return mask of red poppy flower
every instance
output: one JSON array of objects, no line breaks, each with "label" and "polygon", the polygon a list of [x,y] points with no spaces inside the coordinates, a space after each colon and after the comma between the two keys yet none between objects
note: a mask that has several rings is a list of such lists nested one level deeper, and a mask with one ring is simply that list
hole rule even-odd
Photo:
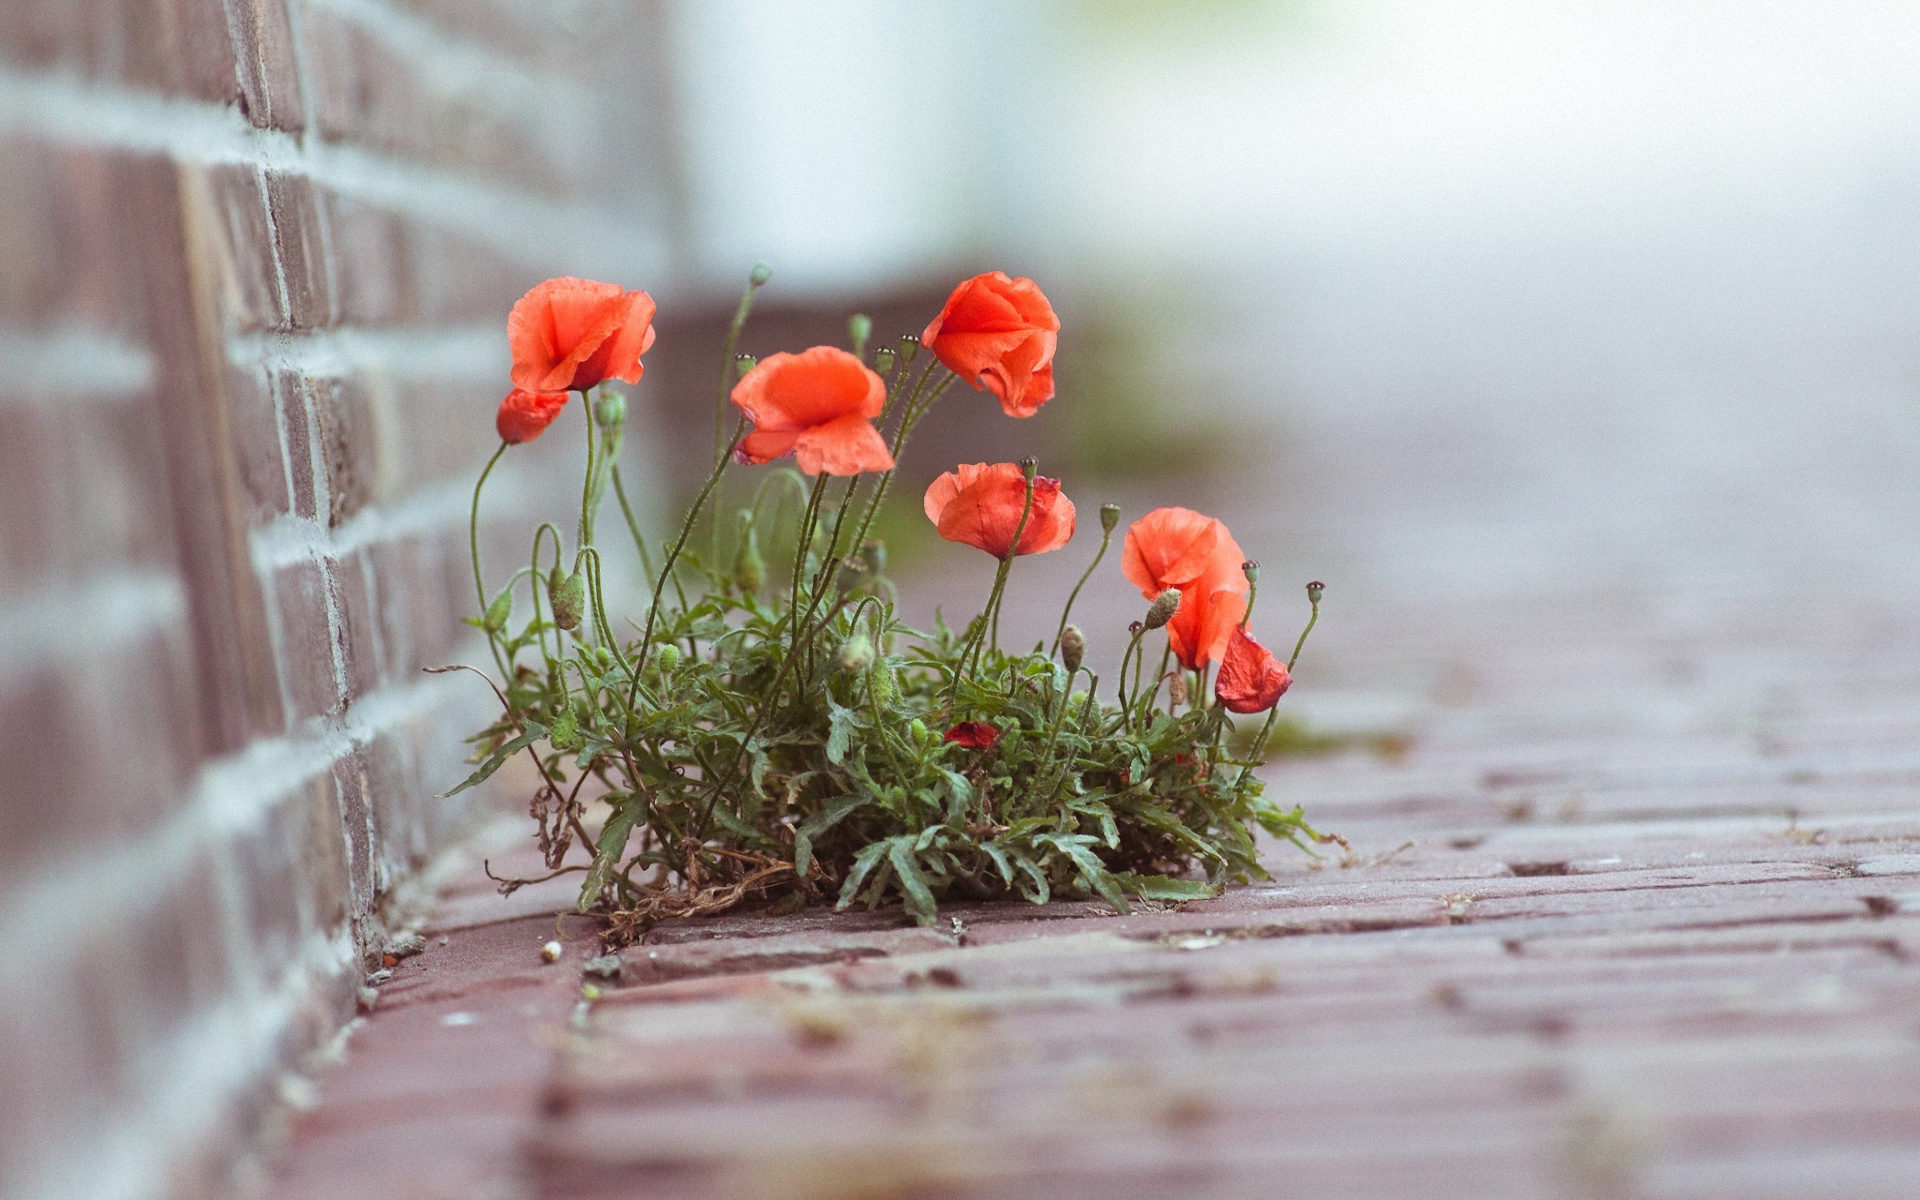
[{"label": "red poppy flower", "polygon": [[885,403],[885,382],[854,355],[834,347],[816,346],[800,354],[776,353],[761,360],[733,389],[730,400],[748,414],[756,428],[741,441],[736,456],[745,463],[764,463],[793,452],[804,473],[843,476],[893,469],[894,461],[871,419],[880,415]]},{"label": "red poppy flower", "polygon": [[1226,646],[1229,631],[1243,619],[1248,585],[1242,569],[1244,554],[1222,522],[1185,508],[1155,509],[1130,526],[1123,545],[1122,572],[1150,600],[1169,587],[1180,590],[1183,601],[1166,627],[1175,654],[1186,669],[1196,670],[1219,658]]},{"label": "red poppy flower", "polygon": [[585,391],[609,378],[636,384],[644,373],[640,358],[655,339],[651,323],[656,307],[646,292],[626,291],[614,284],[565,277],[547,280],[530,290],[513,306],[508,319],[508,336],[513,358],[512,377],[515,386],[537,392]]},{"label": "red poppy flower", "polygon": [[956,287],[939,315],[927,326],[920,340],[940,361],[977,389],[983,387],[995,394],[1008,416],[1031,417],[1054,393],[1052,366],[1060,324],[1047,299],[1029,278],[1012,279],[1000,271],[971,278]]},{"label": "red poppy flower", "polygon": [[1245,714],[1265,711],[1273,706],[1290,685],[1291,679],[1286,666],[1281,664],[1240,625],[1234,625],[1230,630],[1215,686],[1216,699],[1230,712]]},{"label": "red poppy flower", "polygon": [[1076,523],[1075,505],[1062,493],[1058,479],[1035,478],[1032,507],[1016,549],[1011,545],[1026,505],[1026,475],[1017,463],[992,464],[963,464],[936,479],[924,495],[924,510],[943,538],[977,547],[998,558],[1047,552],[1060,548],[1073,536]]},{"label": "red poppy flower", "polygon": [[968,749],[979,751],[990,750],[1000,738],[1002,732],[993,725],[981,722],[959,722],[947,731],[943,740],[947,743],[957,743]]},{"label": "red poppy flower", "polygon": [[568,392],[532,392],[517,388],[500,403],[496,418],[496,429],[502,440],[510,444],[520,444],[537,438],[557,417],[568,399]]}]

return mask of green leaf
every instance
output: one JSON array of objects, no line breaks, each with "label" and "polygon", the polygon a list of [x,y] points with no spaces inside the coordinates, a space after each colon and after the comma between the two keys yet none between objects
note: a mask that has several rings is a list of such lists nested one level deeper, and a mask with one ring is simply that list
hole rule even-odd
[{"label": "green leaf", "polygon": [[857,853],[852,867],[838,897],[835,910],[843,911],[851,905],[858,894],[861,885],[889,848],[886,841],[870,843]]},{"label": "green leaf", "polygon": [[1174,902],[1180,902],[1211,898],[1218,894],[1218,888],[1203,881],[1178,879],[1162,875],[1138,875],[1131,872],[1114,872],[1113,879],[1128,893],[1141,899]]},{"label": "green leaf", "polygon": [[546,737],[549,732],[548,727],[529,718],[524,721],[525,731],[493,752],[466,780],[447,792],[441,794],[441,798],[449,797],[485,781],[494,773],[515,753]]},{"label": "green leaf", "polygon": [[797,876],[804,878],[811,860],[812,841],[831,828],[853,812],[870,802],[871,797],[864,794],[851,794],[834,798],[800,824],[795,832],[795,868]]},{"label": "green leaf", "polygon": [[607,821],[597,841],[595,857],[583,883],[576,909],[583,914],[590,909],[616,869],[630,834],[638,822],[643,807],[636,797],[628,797],[627,802],[621,805]]},{"label": "green leaf", "polygon": [[828,697],[829,717],[829,731],[826,746],[826,755],[830,763],[838,765],[844,760],[857,720],[853,711],[838,704]]},{"label": "green leaf", "polygon": [[914,854],[904,838],[890,839],[889,859],[899,877],[905,909],[923,926],[932,925],[937,915],[937,906]]},{"label": "green leaf", "polygon": [[949,802],[946,808],[946,820],[951,823],[957,823],[964,818],[973,801],[974,791],[972,784],[962,774],[943,766],[936,768],[947,784],[949,796]]}]

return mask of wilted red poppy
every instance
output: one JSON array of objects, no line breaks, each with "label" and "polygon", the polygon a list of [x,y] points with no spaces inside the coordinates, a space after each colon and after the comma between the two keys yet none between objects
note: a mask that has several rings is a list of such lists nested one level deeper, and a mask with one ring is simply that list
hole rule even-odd
[{"label": "wilted red poppy", "polygon": [[533,392],[517,388],[500,403],[496,418],[496,429],[502,440],[510,444],[520,444],[537,438],[557,417],[568,399],[568,392]]},{"label": "wilted red poppy", "polygon": [[651,323],[656,307],[646,292],[624,290],[615,284],[565,277],[547,280],[531,289],[513,306],[508,319],[508,338],[513,358],[512,379],[517,387],[539,392],[584,391],[610,378],[636,384],[644,373],[640,358],[655,339]]},{"label": "wilted red poppy", "polygon": [[947,731],[943,740],[947,743],[957,743],[968,749],[983,751],[991,749],[1001,736],[1001,731],[993,725],[981,722],[966,721],[958,723]]},{"label": "wilted red poppy", "polygon": [[1122,571],[1151,600],[1170,587],[1180,590],[1183,600],[1166,627],[1174,653],[1188,670],[1198,669],[1219,658],[1226,646],[1229,630],[1243,620],[1248,586],[1242,567],[1246,557],[1221,521],[1184,508],[1158,508],[1132,524],[1124,540]]},{"label": "wilted red poppy", "polygon": [[924,495],[924,510],[943,538],[977,547],[998,558],[1007,558],[1010,550],[1017,555],[1044,553],[1060,548],[1073,536],[1076,524],[1075,506],[1062,492],[1059,480],[1041,477],[1034,479],[1032,508],[1016,549],[1012,544],[1026,505],[1026,477],[1018,463],[964,464],[936,479]]},{"label": "wilted red poppy", "polygon": [[921,340],[945,365],[976,388],[991,390],[1009,416],[1030,417],[1054,394],[1052,366],[1060,324],[1047,299],[1029,278],[1012,279],[1000,271],[971,278],[956,287],[941,312],[924,330]]},{"label": "wilted red poppy", "polygon": [[893,469],[894,460],[871,420],[880,414],[885,404],[885,381],[849,352],[828,346],[816,346],[799,354],[777,353],[765,357],[734,387],[730,399],[751,417],[756,429],[742,440],[736,453],[742,462],[764,463],[792,452],[804,473],[842,476]]},{"label": "wilted red poppy", "polygon": [[1231,626],[1215,685],[1216,698],[1228,711],[1243,714],[1265,711],[1273,706],[1291,684],[1288,668],[1282,664],[1241,626]]}]

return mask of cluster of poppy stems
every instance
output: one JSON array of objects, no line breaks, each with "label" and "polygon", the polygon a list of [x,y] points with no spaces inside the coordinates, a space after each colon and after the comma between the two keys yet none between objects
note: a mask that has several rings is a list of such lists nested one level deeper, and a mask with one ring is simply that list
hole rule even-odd
[{"label": "cluster of poppy stems", "polygon": [[[1035,282],[995,271],[962,282],[917,340],[952,375],[929,389],[930,364],[914,385],[900,387],[907,409],[891,449],[876,425],[890,403],[888,381],[859,353],[824,345],[749,362],[728,395],[742,419],[715,467],[715,480],[727,461],[760,465],[791,455],[802,472],[817,479],[883,473],[883,479],[851,544],[860,545],[908,431],[954,377],[994,396],[1009,417],[1030,417],[1054,396],[1053,361],[1061,322]],[[1122,573],[1152,604],[1145,619],[1133,625],[1130,657],[1144,632],[1164,625],[1172,657],[1187,671],[1201,672],[1218,663],[1212,694],[1225,710],[1242,715],[1270,710],[1291,684],[1290,663],[1281,663],[1248,629],[1259,574],[1222,521],[1179,506],[1153,510],[1129,526],[1123,541]],[[606,381],[640,382],[644,355],[654,342],[654,302],[646,292],[578,278],[555,278],[537,285],[515,304],[508,318],[513,390],[499,405],[495,426],[505,448],[538,438],[562,412],[572,392],[586,394]],[[1061,549],[1076,533],[1076,509],[1056,479],[1039,476],[1031,459],[1018,463],[962,464],[936,478],[923,497],[924,512],[943,539],[979,548],[1002,563],[985,615],[995,623],[1012,559]],[[949,730],[947,739],[984,750],[998,736],[991,726],[962,721]],[[1081,644],[1063,617],[1055,645],[1077,661]],[[874,363],[890,373],[902,355],[882,348]],[[711,479],[688,517],[688,530],[713,487]],[[1118,512],[1109,505],[1101,515],[1109,535]],[[754,293],[751,287],[735,323],[735,337]],[[1321,584],[1307,589],[1317,611]],[[765,283],[765,269],[756,269],[754,286]]]}]

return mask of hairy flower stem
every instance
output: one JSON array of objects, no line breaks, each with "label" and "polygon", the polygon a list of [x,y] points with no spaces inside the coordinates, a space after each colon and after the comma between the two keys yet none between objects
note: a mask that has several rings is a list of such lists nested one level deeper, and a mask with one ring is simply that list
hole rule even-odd
[{"label": "hairy flower stem", "polygon": [[1318,605],[1318,597],[1311,589],[1309,593],[1310,605],[1310,617],[1299,638],[1287,666],[1290,675],[1307,638],[1317,621]]},{"label": "hairy flower stem", "polygon": [[1020,542],[1031,515],[1036,481],[1030,476],[1026,482],[1026,486],[1022,514],[1016,526],[1007,554],[1002,558],[989,606],[991,617],[991,643],[994,650],[998,651],[998,622],[1005,585],[1013,559],[1018,556]]},{"label": "hairy flower stem", "polygon": [[732,446],[723,447],[725,435],[725,418],[736,366],[735,356],[739,338],[747,321],[758,290],[767,281],[768,273],[763,264],[754,268],[731,321],[723,344],[715,409],[715,428],[716,466],[732,453]]},{"label": "hairy flower stem", "polygon": [[[645,582],[650,590],[654,585],[655,577],[650,555],[623,487],[619,469],[616,463],[611,469],[611,478],[619,505],[639,556]],[[683,591],[680,596],[683,608],[687,605]]]},{"label": "hairy flower stem", "polygon": [[483,613],[490,603],[485,592],[477,536],[478,512],[482,490],[491,472],[504,454],[510,443],[503,440],[486,465],[476,483],[471,503],[470,518],[470,552],[479,607]]},{"label": "hairy flower stem", "polygon": [[808,504],[801,520],[792,574],[789,613],[793,636],[790,655],[796,655],[801,651],[800,602],[802,581],[806,574],[805,568],[816,530],[820,502],[830,478],[827,474],[823,473],[818,476],[809,496]]},{"label": "hairy flower stem", "polygon": [[598,466],[596,459],[595,430],[596,423],[590,391],[582,390],[582,405],[585,416],[587,450],[586,467],[584,474],[581,508],[577,532],[575,570],[579,568],[580,556],[593,541],[592,530],[592,506],[595,473]]},{"label": "hairy flower stem", "polygon": [[1103,528],[1103,536],[1097,553],[1070,593],[1065,605],[1049,653],[1049,657],[1057,653],[1073,606],[1080,592],[1102,560],[1111,540],[1112,530]]},{"label": "hairy flower stem", "polygon": [[[1152,710],[1158,698],[1158,691],[1168,675],[1168,668],[1171,658],[1171,638],[1163,650],[1163,657],[1158,667],[1150,689],[1145,696],[1141,714],[1144,719]],[[1170,715],[1173,707],[1170,701],[1169,710]]]},{"label": "hairy flower stem", "polygon": [[[1278,719],[1278,709],[1276,700],[1247,759],[1253,762],[1264,762],[1267,745]],[[1309,634],[1317,621],[1318,597],[1316,590],[1309,588],[1310,617],[1299,638],[1288,664],[1289,674]],[[1250,765],[1244,768],[1236,781],[1234,795],[1237,802],[1244,786],[1254,767]]]},{"label": "hairy flower stem", "polygon": [[653,588],[646,624],[643,629],[640,650],[633,667],[626,703],[629,710],[633,708],[641,677],[648,660],[652,646],[652,637],[666,580],[672,577],[679,558],[708,500],[721,478],[747,426],[747,420],[743,417],[737,422],[727,451],[719,457],[714,468],[690,507],[679,534],[662,564],[660,576]]},{"label": "hairy flower stem", "polygon": [[1121,728],[1126,729],[1131,727],[1131,716],[1132,706],[1127,695],[1127,666],[1138,650],[1140,640],[1145,631],[1144,626],[1137,623],[1122,659],[1116,679],[1116,700],[1121,713]]},{"label": "hairy flower stem", "polygon": [[[914,402],[937,360],[931,361],[906,401],[906,410],[890,451],[897,462],[912,429],[957,377],[949,371],[945,377],[915,410]],[[861,546],[886,494],[896,471],[890,470],[882,474],[850,543],[854,547]]]}]

